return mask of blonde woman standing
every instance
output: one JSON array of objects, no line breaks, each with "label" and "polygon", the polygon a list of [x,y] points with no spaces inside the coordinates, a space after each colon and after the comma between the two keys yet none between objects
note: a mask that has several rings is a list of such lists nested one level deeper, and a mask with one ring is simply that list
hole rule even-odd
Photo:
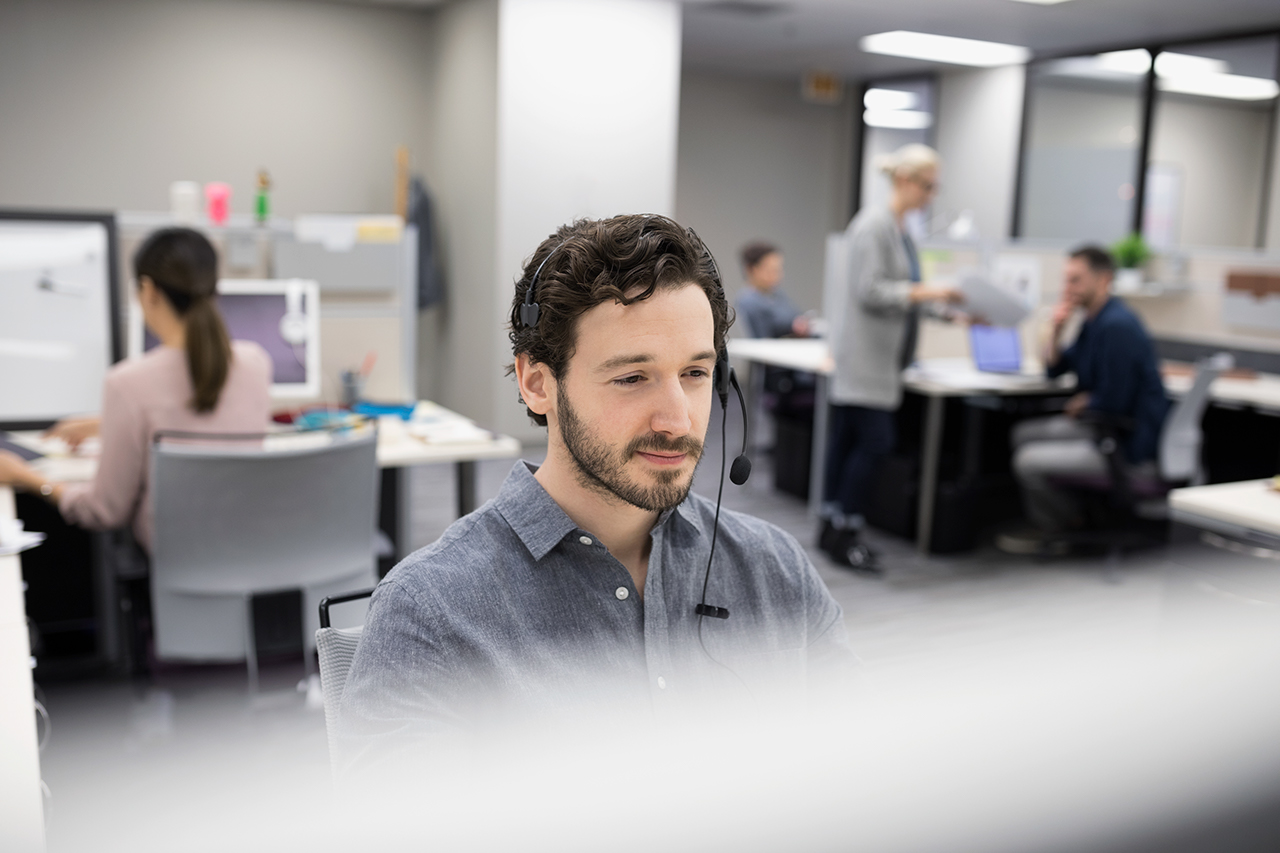
[{"label": "blonde woman standing", "polygon": [[902,397],[902,370],[913,361],[921,309],[945,316],[945,305],[962,300],[958,289],[937,283],[923,283],[916,246],[904,227],[906,213],[927,207],[937,191],[939,166],[938,154],[927,146],[912,143],[880,159],[878,168],[893,184],[888,205],[862,209],[848,226],[849,277],[843,304],[839,337],[832,342],[835,370],[831,386],[830,431],[825,474],[823,523],[819,544],[836,563],[879,575],[876,556],[862,541],[861,532],[878,463],[894,448],[895,414]]}]

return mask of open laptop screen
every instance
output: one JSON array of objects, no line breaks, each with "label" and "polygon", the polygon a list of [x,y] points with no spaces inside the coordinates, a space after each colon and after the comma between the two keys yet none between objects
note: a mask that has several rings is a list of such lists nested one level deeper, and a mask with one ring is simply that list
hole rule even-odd
[{"label": "open laptop screen", "polygon": [[1021,371],[1021,345],[1017,327],[1002,327],[978,325],[970,326],[970,339],[972,356],[977,369],[983,371],[1009,373],[1015,373]]}]

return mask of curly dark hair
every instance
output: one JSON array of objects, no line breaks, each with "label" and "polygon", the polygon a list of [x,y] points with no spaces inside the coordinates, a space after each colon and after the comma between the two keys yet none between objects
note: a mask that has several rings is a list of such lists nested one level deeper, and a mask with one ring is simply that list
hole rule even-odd
[{"label": "curly dark hair", "polygon": [[[529,258],[516,285],[510,313],[509,336],[514,357],[526,353],[532,362],[545,364],[557,380],[562,379],[576,346],[576,319],[586,311],[611,299],[626,306],[647,298],[660,289],[676,289],[691,284],[699,286],[710,301],[714,322],[714,344],[717,353],[724,353],[727,331],[733,321],[714,258],[696,234],[666,217],[657,215],[624,215],[602,220],[580,219],[550,234]],[[519,313],[536,272],[537,278],[534,298],[540,309],[536,326],[525,327]],[[527,409],[530,418],[539,426],[547,426],[546,417]],[[514,364],[508,366],[507,374],[514,372]]]}]

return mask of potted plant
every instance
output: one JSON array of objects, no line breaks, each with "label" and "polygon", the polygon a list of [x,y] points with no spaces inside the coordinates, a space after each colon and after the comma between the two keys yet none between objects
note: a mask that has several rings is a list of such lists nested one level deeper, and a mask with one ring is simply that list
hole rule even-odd
[{"label": "potted plant", "polygon": [[1133,293],[1140,290],[1144,281],[1143,267],[1150,258],[1152,254],[1142,235],[1138,232],[1134,232],[1112,246],[1112,253],[1118,267],[1115,277],[1115,292],[1120,293]]}]

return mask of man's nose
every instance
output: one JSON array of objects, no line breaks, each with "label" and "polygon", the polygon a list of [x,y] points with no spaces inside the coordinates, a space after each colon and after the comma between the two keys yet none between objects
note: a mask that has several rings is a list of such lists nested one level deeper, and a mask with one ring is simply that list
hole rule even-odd
[{"label": "man's nose", "polygon": [[654,403],[655,407],[651,417],[651,428],[654,432],[675,435],[685,435],[693,428],[690,416],[690,403],[687,392],[680,381],[674,379],[662,383]]}]

